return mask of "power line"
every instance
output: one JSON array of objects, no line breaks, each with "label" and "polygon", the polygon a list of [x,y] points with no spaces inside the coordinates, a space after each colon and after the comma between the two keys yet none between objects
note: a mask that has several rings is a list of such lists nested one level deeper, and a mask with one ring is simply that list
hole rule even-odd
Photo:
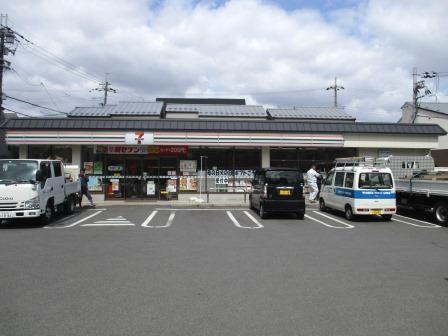
[{"label": "power line", "polygon": [[67,115],[69,115],[69,113],[64,112],[60,111],[47,107],[42,106],[37,104],[26,101],[21,99],[15,98],[5,94],[5,98],[6,97],[10,99],[24,103],[37,107],[49,110],[55,112]]},{"label": "power line", "polygon": [[[26,46],[20,41],[16,39],[19,43],[25,50],[27,46],[30,52],[35,54],[37,57],[36,53],[40,53],[42,57],[46,58],[46,60],[52,63],[56,62],[61,65],[67,70],[87,78],[90,80],[97,82],[102,81],[95,76],[95,75],[87,73],[87,72],[79,70],[77,66],[56,55],[48,50],[26,38],[26,37],[7,26],[1,24],[1,26],[13,33],[28,44]],[[34,49],[34,53],[32,49],[31,45]]]}]

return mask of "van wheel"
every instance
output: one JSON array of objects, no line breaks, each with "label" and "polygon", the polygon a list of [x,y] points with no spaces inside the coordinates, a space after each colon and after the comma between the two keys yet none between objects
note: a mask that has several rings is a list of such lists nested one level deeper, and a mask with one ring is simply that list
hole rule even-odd
[{"label": "van wheel", "polygon": [[252,198],[250,195],[249,200],[249,206],[251,210],[255,210],[255,209],[252,202]]},{"label": "van wheel", "polygon": [[321,198],[319,201],[319,209],[324,212],[328,209],[327,208],[325,204],[325,201]]},{"label": "van wheel", "polygon": [[392,217],[392,215],[390,214],[384,214],[386,215],[381,215],[382,219],[386,221],[391,221]]},{"label": "van wheel", "polygon": [[448,226],[448,204],[444,202],[438,202],[434,207],[433,214],[434,220],[435,220],[437,224],[444,226]]},{"label": "van wheel", "polygon": [[54,210],[53,206],[51,202],[46,203],[45,212],[40,218],[40,222],[45,225],[50,223],[53,218],[54,214]]},{"label": "van wheel", "polygon": [[261,202],[259,210],[259,214],[262,219],[265,219],[267,216],[267,214],[264,208],[263,202],[262,204]]},{"label": "van wheel", "polygon": [[305,213],[303,212],[297,212],[297,218],[301,220],[303,220],[305,215]]},{"label": "van wheel", "polygon": [[346,205],[345,210],[345,218],[350,221],[351,221],[355,218],[354,217],[353,211],[350,205]]},{"label": "van wheel", "polygon": [[64,207],[65,213],[69,215],[74,213],[75,209],[75,201],[73,196],[71,194],[67,199],[64,205]]}]

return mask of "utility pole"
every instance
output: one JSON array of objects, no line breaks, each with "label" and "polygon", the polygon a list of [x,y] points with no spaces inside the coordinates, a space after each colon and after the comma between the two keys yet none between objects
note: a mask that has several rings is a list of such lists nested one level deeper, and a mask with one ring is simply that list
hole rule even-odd
[{"label": "utility pole", "polygon": [[326,90],[333,90],[334,92],[334,107],[337,107],[337,91],[346,89],[342,86],[338,86],[337,83],[337,77],[335,77],[334,81],[334,85],[326,88]]},{"label": "utility pole", "polygon": [[105,76],[105,83],[100,83],[98,88],[97,88],[90,90],[89,91],[89,92],[96,91],[102,91],[104,92],[104,96],[102,106],[106,106],[107,104],[108,92],[111,92],[116,93],[117,91],[109,86],[112,84],[109,82],[107,76],[108,78],[109,73],[106,73]]},{"label": "utility pole", "polygon": [[[414,123],[416,119],[418,113],[419,101],[420,99],[425,97],[431,95],[431,92],[425,84],[424,80],[417,81],[417,75],[418,77],[417,69],[415,66],[413,69],[413,114],[412,118],[411,123]],[[424,75],[421,77],[426,78],[432,78],[430,77],[425,77]],[[420,90],[424,90],[424,93],[421,93]]]}]

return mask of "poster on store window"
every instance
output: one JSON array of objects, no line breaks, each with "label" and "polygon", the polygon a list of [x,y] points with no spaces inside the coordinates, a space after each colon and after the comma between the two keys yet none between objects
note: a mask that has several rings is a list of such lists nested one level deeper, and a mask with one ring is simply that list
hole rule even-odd
[{"label": "poster on store window", "polygon": [[111,179],[110,182],[112,186],[112,191],[118,191],[120,190],[119,183],[119,179]]},{"label": "poster on store window", "polygon": [[175,179],[170,179],[168,180],[167,181],[167,186],[166,190],[171,193],[176,193],[177,189],[177,180]]},{"label": "poster on store window", "polygon": [[180,171],[183,172],[196,172],[197,170],[197,161],[195,160],[180,160],[179,163]]},{"label": "poster on store window", "polygon": [[95,161],[93,164],[93,174],[97,175],[101,175],[103,172],[103,167],[102,162],[98,161]]},{"label": "poster on store window", "polygon": [[101,179],[99,177],[95,176],[89,176],[88,186],[88,190],[91,191],[102,191]]},{"label": "poster on store window", "polygon": [[152,196],[156,194],[155,188],[155,184],[154,181],[147,181],[147,194],[148,196]]},{"label": "poster on store window", "polygon": [[179,179],[179,190],[182,191],[196,191],[198,190],[198,186],[197,179],[195,176],[188,177],[190,176],[184,176]]},{"label": "poster on store window", "polygon": [[85,174],[93,174],[93,162],[84,162],[84,166]]}]

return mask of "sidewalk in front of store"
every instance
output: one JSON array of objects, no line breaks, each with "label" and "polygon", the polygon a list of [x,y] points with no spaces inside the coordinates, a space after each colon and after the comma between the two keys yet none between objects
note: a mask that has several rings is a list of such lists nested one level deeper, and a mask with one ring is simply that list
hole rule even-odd
[{"label": "sidewalk in front of store", "polygon": [[[158,206],[181,207],[213,208],[249,208],[249,197],[244,198],[224,197],[211,197],[214,195],[210,195],[208,202],[206,195],[203,195],[202,200],[198,197],[183,198],[178,200],[143,201],[143,200],[128,201],[118,200],[96,200],[95,202],[97,207],[102,206],[108,206],[121,205],[125,206],[130,205],[153,205]],[[318,203],[310,203],[306,197],[306,208],[318,208]]]}]

